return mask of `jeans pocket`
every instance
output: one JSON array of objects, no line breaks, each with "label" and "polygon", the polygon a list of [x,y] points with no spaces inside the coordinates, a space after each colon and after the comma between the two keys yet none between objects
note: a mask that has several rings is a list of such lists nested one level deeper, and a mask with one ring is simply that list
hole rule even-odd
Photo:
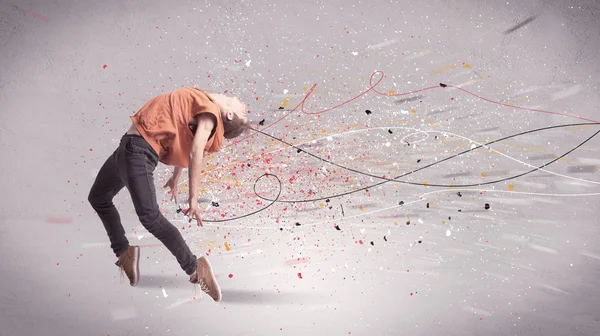
[{"label": "jeans pocket", "polygon": [[125,150],[128,154],[133,155],[143,155],[144,153],[143,149],[138,146],[131,141],[127,141],[124,147]]}]

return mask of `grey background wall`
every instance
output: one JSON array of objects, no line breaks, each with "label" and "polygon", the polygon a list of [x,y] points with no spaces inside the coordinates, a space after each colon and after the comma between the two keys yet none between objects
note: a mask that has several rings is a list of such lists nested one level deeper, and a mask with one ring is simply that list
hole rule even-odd
[{"label": "grey background wall", "polygon": [[[207,174],[202,196],[207,218],[232,218],[268,205],[253,193],[254,180],[267,171],[282,179],[282,201],[329,197],[331,202],[278,203],[254,216],[198,229],[187,227],[161,187],[173,169],[159,165],[155,177],[162,209],[198,252],[210,254],[223,287],[224,301],[217,305],[193,293],[173,258],[139,225],[125,189],[115,198],[130,236],[143,246],[142,278],[139,289],[120,282],[102,226],[86,199],[97,170],[117,146],[133,115],[150,97],[184,86],[197,86],[208,91],[236,95],[249,106],[249,116],[256,124],[264,118],[268,133],[298,145],[337,164],[377,176],[397,176],[483,143],[532,129],[598,120],[600,4],[596,1],[267,1],[1,1],[0,6],[0,172],[2,180],[0,322],[2,335],[167,335],[271,335],[275,334],[380,335],[597,335],[600,329],[598,281],[600,252],[597,242],[599,143],[596,125],[562,127],[513,138],[414,173],[401,180],[414,184],[390,183],[344,197],[333,196],[380,181],[305,156],[264,136],[256,135],[207,158]],[[506,178],[540,167],[589,139],[586,143],[562,159],[524,177],[476,187],[435,187],[430,184],[478,184]],[[386,74],[375,89],[333,110],[315,115],[360,95],[370,87],[369,80],[376,70]],[[276,196],[278,186],[271,179],[257,184],[265,195]],[[455,88],[435,89],[399,95],[443,83],[461,87],[481,98]],[[314,90],[302,108],[298,106],[315,83]],[[500,106],[489,100],[524,108]]]}]

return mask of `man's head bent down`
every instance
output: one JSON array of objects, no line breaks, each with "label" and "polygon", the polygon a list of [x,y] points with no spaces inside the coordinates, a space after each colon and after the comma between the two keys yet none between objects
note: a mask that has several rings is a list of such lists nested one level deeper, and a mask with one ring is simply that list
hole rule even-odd
[{"label": "man's head bent down", "polygon": [[207,94],[216,102],[220,109],[224,128],[224,137],[227,139],[233,139],[247,132],[250,128],[250,123],[246,114],[246,105],[241,102],[237,97],[229,97],[222,94],[211,93]]}]

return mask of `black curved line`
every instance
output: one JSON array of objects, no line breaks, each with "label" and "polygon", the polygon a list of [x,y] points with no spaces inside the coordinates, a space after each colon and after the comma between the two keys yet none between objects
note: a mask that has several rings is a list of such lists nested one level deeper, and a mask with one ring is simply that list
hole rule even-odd
[{"label": "black curved line", "polygon": [[[456,188],[480,186],[502,182],[526,175],[543,168],[553,163],[574,151],[597,135],[600,131],[597,132],[577,146],[573,148],[559,157],[541,166],[524,173],[498,180],[481,183],[458,185],[434,184],[428,184],[404,181],[399,181],[397,179],[414,173],[433,166],[488,145],[508,139],[522,135],[550,129],[577,126],[600,125],[600,123],[578,123],[576,124],[570,124],[550,126],[526,131],[494,140],[489,142],[464,151],[443,159],[390,179],[385,178],[366,173],[340,165],[315,155],[293,145],[285,141],[272,136],[259,130],[253,129],[257,132],[295,148],[300,150],[318,159],[343,169],[367,176],[383,180],[385,181],[352,191],[321,198],[305,200],[276,201],[282,203],[297,203],[310,202],[340,197],[374,187],[389,182],[393,182],[425,186],[448,187]],[[260,198],[264,200],[273,201],[272,199],[269,199],[256,194]]]}]

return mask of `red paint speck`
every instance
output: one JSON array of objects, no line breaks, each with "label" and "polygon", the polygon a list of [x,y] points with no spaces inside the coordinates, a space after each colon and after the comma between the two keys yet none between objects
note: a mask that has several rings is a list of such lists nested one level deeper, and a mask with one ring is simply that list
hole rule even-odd
[{"label": "red paint speck", "polygon": [[107,66],[105,63],[103,66],[103,69],[106,69],[107,67]]},{"label": "red paint speck", "polygon": [[303,274],[299,273],[297,275],[299,279],[303,279],[302,275]]},{"label": "red paint speck", "polygon": [[232,278],[233,276],[233,274],[229,274],[229,278]]},{"label": "red paint speck", "polygon": [[88,150],[91,152],[94,150],[91,148]]}]

